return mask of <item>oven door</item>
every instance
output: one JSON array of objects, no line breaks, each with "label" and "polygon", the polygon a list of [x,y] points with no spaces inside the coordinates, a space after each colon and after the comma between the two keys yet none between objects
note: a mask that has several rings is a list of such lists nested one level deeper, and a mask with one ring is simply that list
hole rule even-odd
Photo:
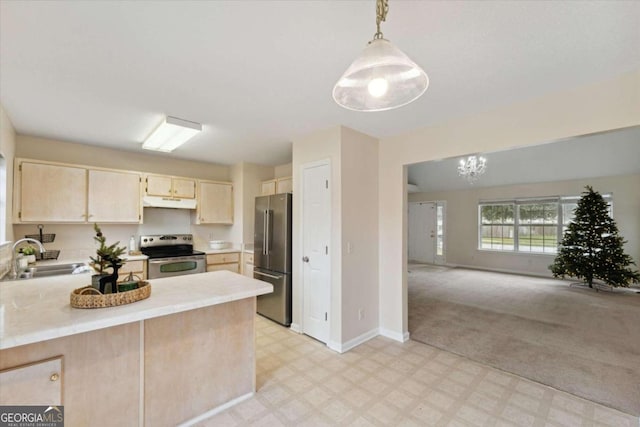
[{"label": "oven door", "polygon": [[148,278],[152,279],[176,276],[190,274],[202,273],[206,271],[206,261],[204,256],[189,256],[187,257],[174,257],[154,259],[149,259],[148,264]]}]

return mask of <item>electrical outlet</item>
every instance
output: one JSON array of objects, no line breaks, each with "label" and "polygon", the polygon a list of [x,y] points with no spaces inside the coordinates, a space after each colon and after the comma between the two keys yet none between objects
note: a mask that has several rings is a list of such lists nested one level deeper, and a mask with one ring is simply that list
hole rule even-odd
[{"label": "electrical outlet", "polygon": [[364,317],[364,311],[361,307],[358,311],[358,320],[362,320]]}]

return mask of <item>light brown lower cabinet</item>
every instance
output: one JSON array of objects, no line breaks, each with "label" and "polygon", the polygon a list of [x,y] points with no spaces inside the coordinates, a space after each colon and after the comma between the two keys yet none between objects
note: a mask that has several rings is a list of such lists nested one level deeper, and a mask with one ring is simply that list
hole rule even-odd
[{"label": "light brown lower cabinet", "polygon": [[34,362],[0,371],[0,383],[2,387],[0,393],[0,405],[47,405],[56,406],[63,405],[63,356],[48,359]]},{"label": "light brown lower cabinet", "polygon": [[240,252],[228,252],[230,253],[208,254],[207,257],[207,272],[212,271],[222,270],[226,270],[238,273],[240,272]]},{"label": "light brown lower cabinet", "polygon": [[136,276],[141,280],[146,280],[147,276],[147,260],[136,260],[134,261],[128,261],[120,268],[119,272],[119,281],[123,280],[131,273]]},{"label": "light brown lower cabinet", "polygon": [[[62,355],[64,359],[64,372],[57,382],[62,391],[60,401],[64,406],[65,426],[135,426],[139,424],[140,412],[140,326],[137,322],[12,348],[0,350],[0,369],[5,370],[31,364]],[[3,380],[1,395],[13,395],[15,387],[7,387]],[[49,371],[42,381],[50,381]]]},{"label": "light brown lower cabinet", "polygon": [[254,254],[250,252],[244,252],[243,255],[243,275],[253,278],[254,258]]},{"label": "light brown lower cabinet", "polygon": [[0,350],[0,404],[41,404],[64,405],[65,425],[101,427],[124,426],[175,426],[186,422],[233,400],[250,396],[255,390],[255,323],[256,300],[252,297],[226,303],[26,345]]}]

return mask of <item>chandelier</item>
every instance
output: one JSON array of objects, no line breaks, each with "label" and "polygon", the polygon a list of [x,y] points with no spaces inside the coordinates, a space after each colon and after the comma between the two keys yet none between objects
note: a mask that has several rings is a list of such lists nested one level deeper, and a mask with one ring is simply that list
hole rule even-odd
[{"label": "chandelier", "polygon": [[477,157],[475,155],[469,156],[466,160],[461,158],[457,170],[459,175],[466,179],[471,184],[478,180],[479,176],[483,174],[486,170],[486,158],[482,157],[483,156]]},{"label": "chandelier", "polygon": [[427,89],[429,82],[427,74],[405,54],[383,37],[381,30],[381,22],[385,21],[389,9],[388,0],[376,0],[376,18],[377,31],[359,56],[355,59],[336,84],[333,90],[333,97],[336,103],[345,108],[356,111],[381,111],[397,108],[407,104],[419,98]]}]

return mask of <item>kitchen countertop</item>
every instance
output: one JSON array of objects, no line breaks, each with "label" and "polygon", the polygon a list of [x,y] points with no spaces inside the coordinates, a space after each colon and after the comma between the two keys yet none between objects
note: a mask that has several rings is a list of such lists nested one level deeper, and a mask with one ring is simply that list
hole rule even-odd
[{"label": "kitchen countertop", "polygon": [[141,254],[137,255],[122,255],[121,258],[126,261],[132,261],[143,260],[147,260],[148,258],[148,256]]},{"label": "kitchen countertop", "polygon": [[223,249],[212,249],[209,248],[205,249],[200,249],[207,254],[213,254],[232,253],[241,253],[240,249],[231,248]]},{"label": "kitchen countertop", "polygon": [[273,285],[227,271],[215,271],[206,273],[148,280],[152,287],[151,296],[147,299],[123,306],[95,309],[77,309],[70,306],[70,294],[74,289],[89,285],[91,273],[58,276],[17,281],[9,281],[1,284],[0,301],[0,350],[114,326],[215,305],[273,292]]}]

